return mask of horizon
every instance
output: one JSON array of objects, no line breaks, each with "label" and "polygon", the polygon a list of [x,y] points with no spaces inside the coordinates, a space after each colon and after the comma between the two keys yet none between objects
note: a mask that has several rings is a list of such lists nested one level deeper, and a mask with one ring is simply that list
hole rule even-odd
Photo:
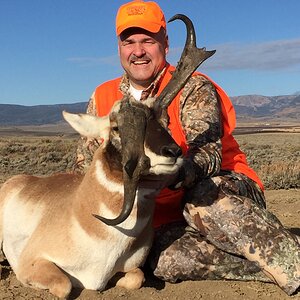
[{"label": "horizon", "polygon": [[[103,82],[122,75],[123,71],[119,62],[115,32],[115,17],[118,7],[128,1],[106,1],[88,0],[84,2],[77,0],[28,0],[0,1],[0,38],[1,42],[0,53],[0,103],[30,106],[87,102],[94,89]],[[206,74],[225,90],[229,96],[259,95],[268,97],[300,94],[300,38],[299,34],[300,22],[299,14],[300,4],[299,0],[271,0],[244,2],[233,0],[224,1],[220,0],[204,1],[162,0],[156,2],[161,6],[167,19],[178,13],[186,14],[193,21],[196,31],[198,47],[205,47],[209,50],[217,49],[216,54],[202,64],[198,70]],[[176,65],[185,42],[185,27],[182,22],[176,21],[167,25],[170,44],[169,63]]]},{"label": "horizon", "polygon": [[[0,101],[0,105],[23,106],[27,107],[42,106],[63,105],[70,105],[83,104],[81,103],[87,104],[87,101],[77,101],[75,102],[67,102],[44,104],[24,104],[6,103],[1,103]],[[296,97],[300,95],[300,93],[299,91],[292,94],[278,95],[270,96],[266,95],[254,94],[249,94],[243,95],[231,96],[229,95],[230,98],[243,97],[247,97],[251,96],[256,97],[264,97],[268,98],[277,97],[283,97],[288,96],[286,97],[294,96]],[[233,105],[235,106],[234,102]]]}]

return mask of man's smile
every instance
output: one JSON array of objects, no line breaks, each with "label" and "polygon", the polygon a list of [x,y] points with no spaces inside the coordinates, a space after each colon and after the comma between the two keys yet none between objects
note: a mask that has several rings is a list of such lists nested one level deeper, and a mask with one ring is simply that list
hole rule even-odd
[{"label": "man's smile", "polygon": [[147,64],[151,61],[149,60],[135,60],[131,62],[131,63],[135,65],[140,65]]}]

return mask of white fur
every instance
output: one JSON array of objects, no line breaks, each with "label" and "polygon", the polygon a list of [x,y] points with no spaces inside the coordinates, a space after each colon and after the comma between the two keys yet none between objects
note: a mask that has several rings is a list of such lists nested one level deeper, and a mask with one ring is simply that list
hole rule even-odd
[{"label": "white fur", "polygon": [[[44,208],[41,205],[40,207],[34,206],[29,203],[24,203],[19,200],[18,195],[12,195],[7,200],[3,210],[3,222],[5,225],[3,228],[3,249],[5,253],[6,257],[13,269],[18,269],[18,260],[26,244],[34,231],[38,225],[42,217]],[[34,214],[32,213],[34,209]],[[30,218],[27,216],[32,216]]]},{"label": "white fur", "polygon": [[124,194],[124,185],[117,182],[111,181],[107,178],[105,171],[103,169],[103,165],[101,161],[99,160],[97,160],[96,165],[96,177],[99,183],[104,186],[107,190],[108,191],[114,193],[118,193],[122,195]]},{"label": "white fur", "polygon": [[158,155],[150,151],[146,148],[145,149],[145,154],[150,158],[151,166],[149,170],[149,173],[158,175],[161,174],[174,174],[180,167],[183,163],[183,158],[166,157]]},{"label": "white fur", "polygon": [[[97,171],[85,173],[89,178],[79,179],[76,175],[68,174],[38,179],[30,176],[18,176],[3,185],[0,191],[0,225],[4,252],[19,280],[34,287],[47,288],[59,297],[66,297],[70,291],[70,283],[61,271],[50,267],[54,264],[64,271],[71,278],[72,284],[95,290],[100,290],[104,289],[108,281],[117,272],[128,272],[133,271],[143,264],[151,245],[152,231],[152,214],[154,207],[154,198],[163,186],[164,175],[176,174],[181,164],[181,159],[171,158],[156,155],[146,148],[145,152],[151,161],[150,174],[160,174],[162,178],[138,186],[133,208],[128,218],[117,226],[107,226],[91,215],[96,214],[108,218],[116,218],[116,208],[121,206],[115,201],[123,201],[124,195],[124,186],[118,182],[119,178],[108,180],[113,177],[113,173],[107,176],[103,167],[103,151],[108,140],[109,124],[109,117],[97,118],[86,115],[75,115],[64,113],[65,118],[77,130],[81,133],[91,137],[101,137],[107,140],[97,151],[91,168]],[[47,286],[48,282],[44,277],[50,274],[61,278],[53,289]],[[144,282],[140,274],[134,285],[138,287]],[[50,188],[51,183],[64,188]],[[47,186],[46,193],[41,186]],[[67,179],[70,184],[64,186]],[[90,199],[85,199],[85,195],[89,195]]]}]

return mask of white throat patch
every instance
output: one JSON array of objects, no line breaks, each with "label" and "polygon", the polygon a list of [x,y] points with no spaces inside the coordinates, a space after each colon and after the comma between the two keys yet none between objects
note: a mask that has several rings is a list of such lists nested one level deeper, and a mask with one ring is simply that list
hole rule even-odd
[{"label": "white throat patch", "polygon": [[112,181],[107,178],[105,171],[104,171],[102,162],[99,160],[97,160],[96,163],[96,177],[99,183],[105,187],[109,192],[115,193],[124,194],[124,188],[123,184],[115,182]]}]

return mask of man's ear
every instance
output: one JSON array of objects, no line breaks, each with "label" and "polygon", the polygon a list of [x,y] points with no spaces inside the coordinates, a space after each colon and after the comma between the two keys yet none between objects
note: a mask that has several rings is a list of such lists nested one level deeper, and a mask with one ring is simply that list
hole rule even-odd
[{"label": "man's ear", "polygon": [[117,38],[118,48],[117,46],[118,50],[118,55],[120,58],[120,45],[121,41],[119,35]]},{"label": "man's ear", "polygon": [[166,45],[165,46],[165,54],[167,55],[169,52],[169,40],[168,35],[166,35],[165,40]]}]

